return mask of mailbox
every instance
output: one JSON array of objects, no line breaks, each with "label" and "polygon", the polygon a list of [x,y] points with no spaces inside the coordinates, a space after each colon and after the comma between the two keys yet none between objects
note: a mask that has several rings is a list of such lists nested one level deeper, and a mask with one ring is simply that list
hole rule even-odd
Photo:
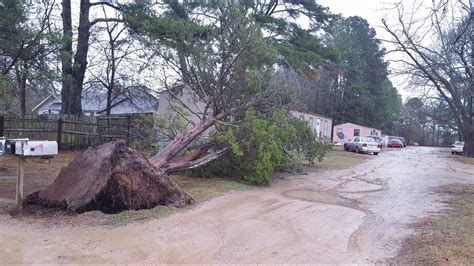
[{"label": "mailbox", "polygon": [[56,141],[37,141],[23,140],[19,140],[21,141],[16,141],[15,146],[15,154],[23,156],[49,156],[58,154],[58,146]]},{"label": "mailbox", "polygon": [[7,139],[6,141],[5,139],[4,150],[4,154],[15,154],[15,142],[16,142],[15,140],[11,140]]},{"label": "mailbox", "polygon": [[25,138],[23,139],[5,139],[4,141],[3,150],[3,154],[8,155],[15,155],[16,146],[15,145],[17,141],[27,141],[28,139],[29,138]]},{"label": "mailbox", "polygon": [[5,137],[0,137],[0,155],[3,155],[4,154],[5,144],[6,140]]}]

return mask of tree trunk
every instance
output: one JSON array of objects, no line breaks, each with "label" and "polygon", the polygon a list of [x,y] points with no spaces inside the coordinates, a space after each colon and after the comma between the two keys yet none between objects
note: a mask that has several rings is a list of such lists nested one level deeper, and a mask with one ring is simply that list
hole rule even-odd
[{"label": "tree trunk", "polygon": [[169,163],[176,155],[186,148],[189,144],[200,136],[204,132],[216,123],[216,120],[210,119],[190,128],[183,133],[178,135],[162,150],[156,155],[151,158],[150,160],[157,168],[161,168],[165,165]]},{"label": "tree trunk", "polygon": [[64,43],[61,51],[62,69],[63,75],[62,73],[63,82],[61,94],[62,98],[62,112],[66,114],[82,114],[82,103],[81,105],[82,91],[84,78],[87,66],[87,58],[89,45],[90,27],[89,15],[90,7],[90,0],[81,0],[80,5],[79,25],[78,30],[77,48],[74,58],[74,64],[72,64],[72,33],[71,10],[71,0],[63,0],[62,5],[63,10],[62,14],[63,28],[63,35]]},{"label": "tree trunk", "polygon": [[436,141],[436,146],[439,147],[439,140],[440,128],[438,124],[437,128]]},{"label": "tree trunk", "polygon": [[473,127],[468,124],[463,132],[464,138],[465,141],[463,150],[466,157],[474,157],[474,131]]},{"label": "tree trunk", "polygon": [[111,107],[112,97],[113,83],[111,87],[110,84],[108,90],[107,88],[107,92],[106,109],[106,116],[110,116],[111,111]]},{"label": "tree trunk", "polygon": [[26,71],[28,71],[28,67],[27,64],[23,64],[23,68],[21,69],[16,68],[15,70],[15,74],[17,82],[17,84],[19,92],[19,99],[21,110],[21,114],[24,115],[26,114],[26,87],[27,75]]},{"label": "tree trunk", "polygon": [[109,33],[110,42],[111,60],[111,70],[109,83],[107,93],[106,112],[106,116],[110,116],[112,103],[112,94],[114,89],[115,83],[116,66],[115,53],[115,42],[111,35],[110,31]]},{"label": "tree trunk", "polygon": [[73,73],[72,64],[72,40],[73,36],[72,29],[71,6],[71,0],[62,0],[62,10],[61,17],[62,15],[63,36],[62,41],[63,43],[60,51],[62,68],[62,86],[61,90],[62,106],[62,113],[67,114],[71,113],[70,106],[70,99],[71,97],[70,92],[72,89],[72,71]]},{"label": "tree trunk", "polygon": [[81,0],[80,5],[80,12],[78,32],[78,37],[76,53],[74,57],[73,77],[72,92],[70,93],[73,97],[70,101],[71,110],[70,111],[71,114],[82,114],[82,106],[81,102],[82,94],[83,83],[87,66],[87,58],[89,45],[90,29],[89,13],[90,9],[90,0]]},{"label": "tree trunk", "polygon": [[473,108],[474,86],[474,68],[472,67],[474,63],[474,33],[473,35],[474,27],[474,19],[471,18],[474,14],[474,6],[471,1],[471,17],[470,22],[471,32],[470,36],[471,50],[471,74],[470,87],[470,91],[468,95],[469,99],[468,106],[469,110],[468,111],[468,121],[464,121],[465,126],[464,127],[463,134],[465,142],[463,150],[465,156],[470,157],[474,157],[474,126],[473,121],[474,117]]},{"label": "tree trunk", "polygon": [[226,117],[232,112],[230,111],[226,112],[223,112],[213,117],[211,117],[192,127],[188,129],[184,132],[178,135],[162,150],[156,155],[151,158],[150,160],[155,167],[161,168],[170,163],[173,158],[188,146],[191,142],[195,140],[200,136],[208,129],[217,123],[217,121]]},{"label": "tree trunk", "polygon": [[188,170],[200,167],[220,157],[230,151],[231,147],[232,146],[228,145],[216,151],[214,151],[207,155],[195,160],[178,160],[180,161],[170,163],[164,166],[163,167],[163,171],[168,174],[174,172]]}]

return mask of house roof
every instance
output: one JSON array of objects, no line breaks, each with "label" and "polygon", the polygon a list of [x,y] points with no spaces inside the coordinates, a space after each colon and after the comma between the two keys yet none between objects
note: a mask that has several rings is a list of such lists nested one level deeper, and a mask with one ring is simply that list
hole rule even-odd
[{"label": "house roof", "polygon": [[[119,93],[112,96],[112,113],[125,113],[148,112],[156,111],[158,102],[158,98],[151,94],[147,88],[138,86],[131,86],[124,89]],[[102,90],[92,89],[82,93],[81,103],[83,111],[87,111],[101,113],[105,113],[107,106],[107,92]],[[62,102],[58,96],[52,94],[44,99],[41,103],[31,110],[35,112],[41,109],[54,110],[61,110]]]},{"label": "house roof", "polygon": [[44,105],[46,105],[49,100],[52,100],[54,104],[55,103],[61,103],[61,100],[58,95],[52,94],[50,95],[44,99],[37,105],[32,109],[32,112],[36,112],[39,109]]},{"label": "house roof", "polygon": [[332,127],[336,127],[348,124],[356,126],[368,128],[377,130],[381,131],[382,130],[373,127],[365,126],[353,123],[347,122],[346,123],[338,124],[339,125],[335,125]]},{"label": "house roof", "polygon": [[[158,98],[151,94],[148,90],[141,87],[133,86],[135,87],[129,87],[122,93],[116,96],[112,103],[112,109],[113,113],[123,113],[142,112],[140,113],[149,112],[153,112],[157,110],[158,102],[159,104]],[[106,112],[106,106],[104,106],[97,112],[102,113]]]},{"label": "house roof", "polygon": [[330,120],[334,120],[333,119],[326,116],[311,112],[305,111],[306,112],[294,110],[289,110],[291,111],[301,113],[315,116],[323,118]]}]

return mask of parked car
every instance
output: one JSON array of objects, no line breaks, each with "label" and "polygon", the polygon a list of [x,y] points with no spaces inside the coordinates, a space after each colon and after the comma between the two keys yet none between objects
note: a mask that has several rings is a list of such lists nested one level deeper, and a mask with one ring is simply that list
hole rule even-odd
[{"label": "parked car", "polygon": [[403,137],[394,136],[391,136],[390,135],[389,140],[396,139],[400,140],[402,142],[403,146],[404,147],[408,146],[407,145],[406,139]]},{"label": "parked car", "polygon": [[394,139],[390,139],[387,145],[387,147],[392,148],[403,148],[403,144],[402,141],[396,138],[392,138]]},{"label": "parked car", "polygon": [[366,154],[372,153],[377,156],[380,151],[381,151],[382,145],[375,139],[371,137],[357,137],[352,141],[348,142],[344,144],[344,150],[347,151],[353,151],[359,153],[368,153]]},{"label": "parked car", "polygon": [[379,143],[383,146],[381,147],[385,146],[384,139],[378,136],[367,136],[365,137],[373,138]]},{"label": "parked car", "polygon": [[464,142],[460,141],[456,141],[452,146],[451,149],[451,153],[454,154],[463,154]]}]

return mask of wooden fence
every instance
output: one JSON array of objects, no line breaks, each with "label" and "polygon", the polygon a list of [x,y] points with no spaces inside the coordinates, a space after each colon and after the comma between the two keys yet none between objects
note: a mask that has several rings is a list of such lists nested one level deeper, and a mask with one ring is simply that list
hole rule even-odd
[{"label": "wooden fence", "polygon": [[100,116],[50,115],[0,116],[0,136],[3,135],[8,138],[27,138],[37,140],[53,140],[58,142],[60,149],[64,149],[85,148],[94,145],[117,139],[125,139],[130,145],[145,148],[150,145],[153,139],[153,123],[154,116],[150,113],[136,114],[104,117]]}]

